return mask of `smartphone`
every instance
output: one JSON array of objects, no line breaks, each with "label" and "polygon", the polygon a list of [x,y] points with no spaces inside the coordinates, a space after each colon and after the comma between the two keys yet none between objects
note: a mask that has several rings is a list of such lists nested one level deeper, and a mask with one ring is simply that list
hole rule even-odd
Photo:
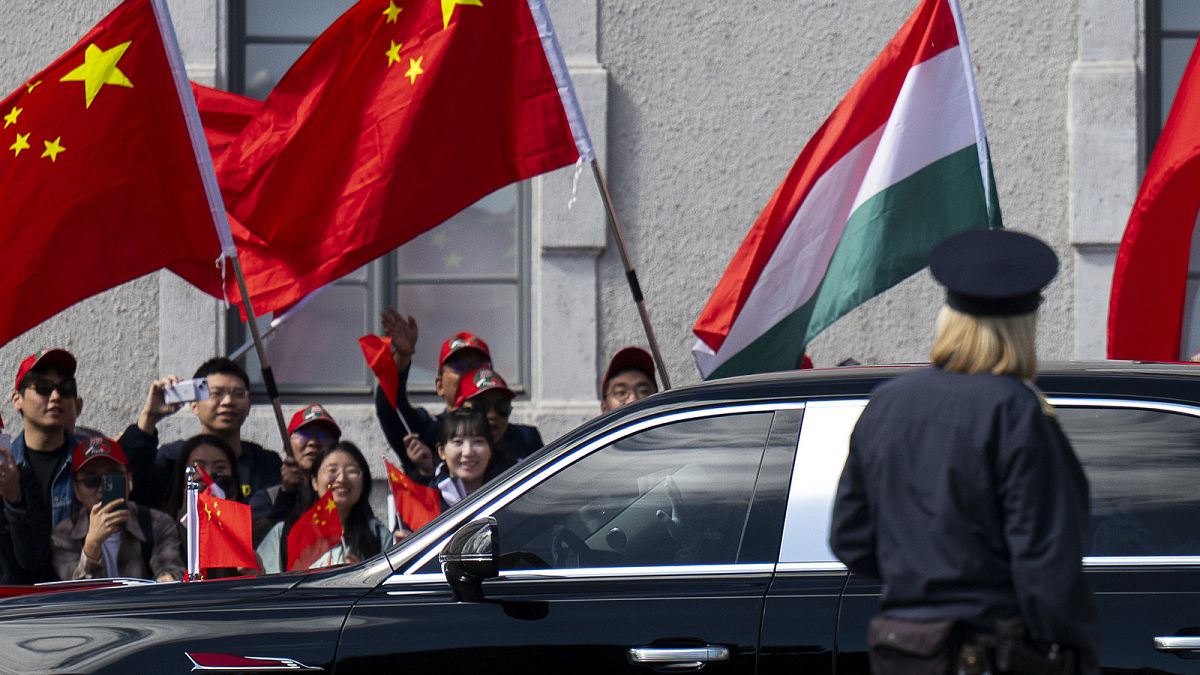
[{"label": "smartphone", "polygon": [[206,378],[197,378],[189,380],[183,380],[164,390],[164,401],[169,404],[176,404],[210,399],[208,384]]},{"label": "smartphone", "polygon": [[[126,495],[126,477],[122,474],[106,474],[101,476],[101,503],[106,504],[119,499],[125,499]],[[123,503],[119,508],[123,509],[126,508]]]}]

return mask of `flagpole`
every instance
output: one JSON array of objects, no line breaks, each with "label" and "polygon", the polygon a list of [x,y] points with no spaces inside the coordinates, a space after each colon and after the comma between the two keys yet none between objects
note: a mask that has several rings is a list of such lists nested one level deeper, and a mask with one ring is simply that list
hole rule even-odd
[{"label": "flagpole", "polygon": [[637,308],[654,359],[659,373],[663,391],[671,388],[670,380],[651,322],[636,272],[630,260],[622,229],[617,217],[609,189],[597,159],[593,157],[590,162],[595,179],[601,193],[607,216],[607,221],[616,241],[629,287]]},{"label": "flagpole", "polygon": [[201,486],[197,478],[198,472],[195,467],[189,466],[185,468],[186,484],[186,530],[187,571],[184,581],[195,581],[200,580],[199,558],[199,528],[198,505],[198,493]]},{"label": "flagpole", "polygon": [[222,248],[218,264],[226,257],[232,264],[261,368],[264,384],[271,402],[281,439],[283,452],[289,451],[289,437],[280,402],[278,389],[271,369],[231,232],[211,157],[194,97],[192,93],[166,0],[151,0],[159,30],[184,116],[216,232]]}]

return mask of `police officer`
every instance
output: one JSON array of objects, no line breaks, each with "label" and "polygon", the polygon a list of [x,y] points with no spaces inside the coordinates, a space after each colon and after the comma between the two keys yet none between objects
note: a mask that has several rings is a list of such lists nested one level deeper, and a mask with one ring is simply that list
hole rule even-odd
[{"label": "police officer", "polygon": [[931,273],[947,290],[931,353],[932,366],[884,383],[873,394],[852,435],[848,458],[839,483],[831,526],[830,547],[852,572],[882,580],[881,613],[871,623],[867,639],[874,673],[997,672],[1098,672],[1094,647],[1094,608],[1081,568],[1089,516],[1088,487],[1084,473],[1050,407],[1030,382],[1036,371],[1035,328],[1041,289],[1056,275],[1058,262],[1051,248],[1031,236],[1004,230],[978,230],[957,235],[940,244],[930,256]]}]

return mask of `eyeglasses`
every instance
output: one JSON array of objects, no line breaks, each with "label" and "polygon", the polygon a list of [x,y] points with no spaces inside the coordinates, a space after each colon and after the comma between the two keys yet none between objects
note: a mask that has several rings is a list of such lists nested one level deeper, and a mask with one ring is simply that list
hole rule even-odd
[{"label": "eyeglasses", "polygon": [[511,400],[504,398],[498,399],[493,402],[485,398],[479,397],[464,402],[464,407],[475,410],[485,415],[490,411],[494,410],[499,416],[507,418],[512,413],[512,405]]},{"label": "eyeglasses", "polygon": [[608,392],[607,396],[619,401],[624,401],[629,399],[638,400],[648,397],[654,393],[653,388],[647,385],[639,386],[635,388],[617,385],[612,387]]},{"label": "eyeglasses", "polygon": [[340,474],[349,479],[357,479],[363,476],[362,470],[356,465],[339,466],[332,465],[321,468],[319,475],[323,482],[331,482]]},{"label": "eyeglasses", "polygon": [[319,444],[328,444],[335,441],[335,436],[327,430],[322,428],[302,427],[293,431],[291,435],[303,440],[306,443],[314,440]]},{"label": "eyeglasses", "polygon": [[32,388],[41,396],[46,397],[50,396],[53,391],[57,390],[61,397],[65,398],[72,399],[77,397],[77,385],[75,379],[65,379],[57,382],[47,379],[40,378],[31,382],[26,385],[27,388]]},{"label": "eyeglasses", "polygon": [[249,395],[248,389],[236,387],[233,388],[218,387],[209,389],[209,395],[211,400],[218,402],[226,398],[227,396],[236,401],[246,400]]}]

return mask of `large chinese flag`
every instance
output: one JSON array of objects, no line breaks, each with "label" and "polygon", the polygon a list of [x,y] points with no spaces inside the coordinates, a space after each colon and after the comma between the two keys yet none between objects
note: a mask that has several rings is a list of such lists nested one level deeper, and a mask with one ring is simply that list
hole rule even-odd
[{"label": "large chinese flag", "polygon": [[56,313],[92,295],[179,261],[211,261],[194,273],[197,281],[211,287],[220,283],[220,273],[213,263],[221,252],[164,45],[150,0],[126,0],[91,30],[82,40],[0,103],[0,191],[5,201],[0,213],[0,249],[6,253],[0,274],[0,345]]},{"label": "large chinese flag", "polygon": [[248,505],[211,496],[203,492],[197,495],[199,515],[199,568],[204,569],[235,567],[258,569],[252,542],[251,510]]},{"label": "large chinese flag", "polygon": [[415,531],[436,517],[440,512],[440,499],[438,490],[422,485],[416,484],[398,468],[385,460],[390,491],[395,504],[397,513],[406,526]]},{"label": "large chinese flag", "polygon": [[261,239],[262,247],[239,248],[256,311],[277,310],[399,246],[502,186],[575,162],[580,155],[563,102],[527,0],[446,0],[420,3],[362,0],[352,7],[312,44],[265,100],[262,110],[227,150],[216,166],[228,212]]},{"label": "large chinese flag", "polygon": [[293,525],[287,536],[287,570],[306,570],[340,541],[343,533],[341,521],[333,499],[333,491],[329,490],[308,509]]}]

